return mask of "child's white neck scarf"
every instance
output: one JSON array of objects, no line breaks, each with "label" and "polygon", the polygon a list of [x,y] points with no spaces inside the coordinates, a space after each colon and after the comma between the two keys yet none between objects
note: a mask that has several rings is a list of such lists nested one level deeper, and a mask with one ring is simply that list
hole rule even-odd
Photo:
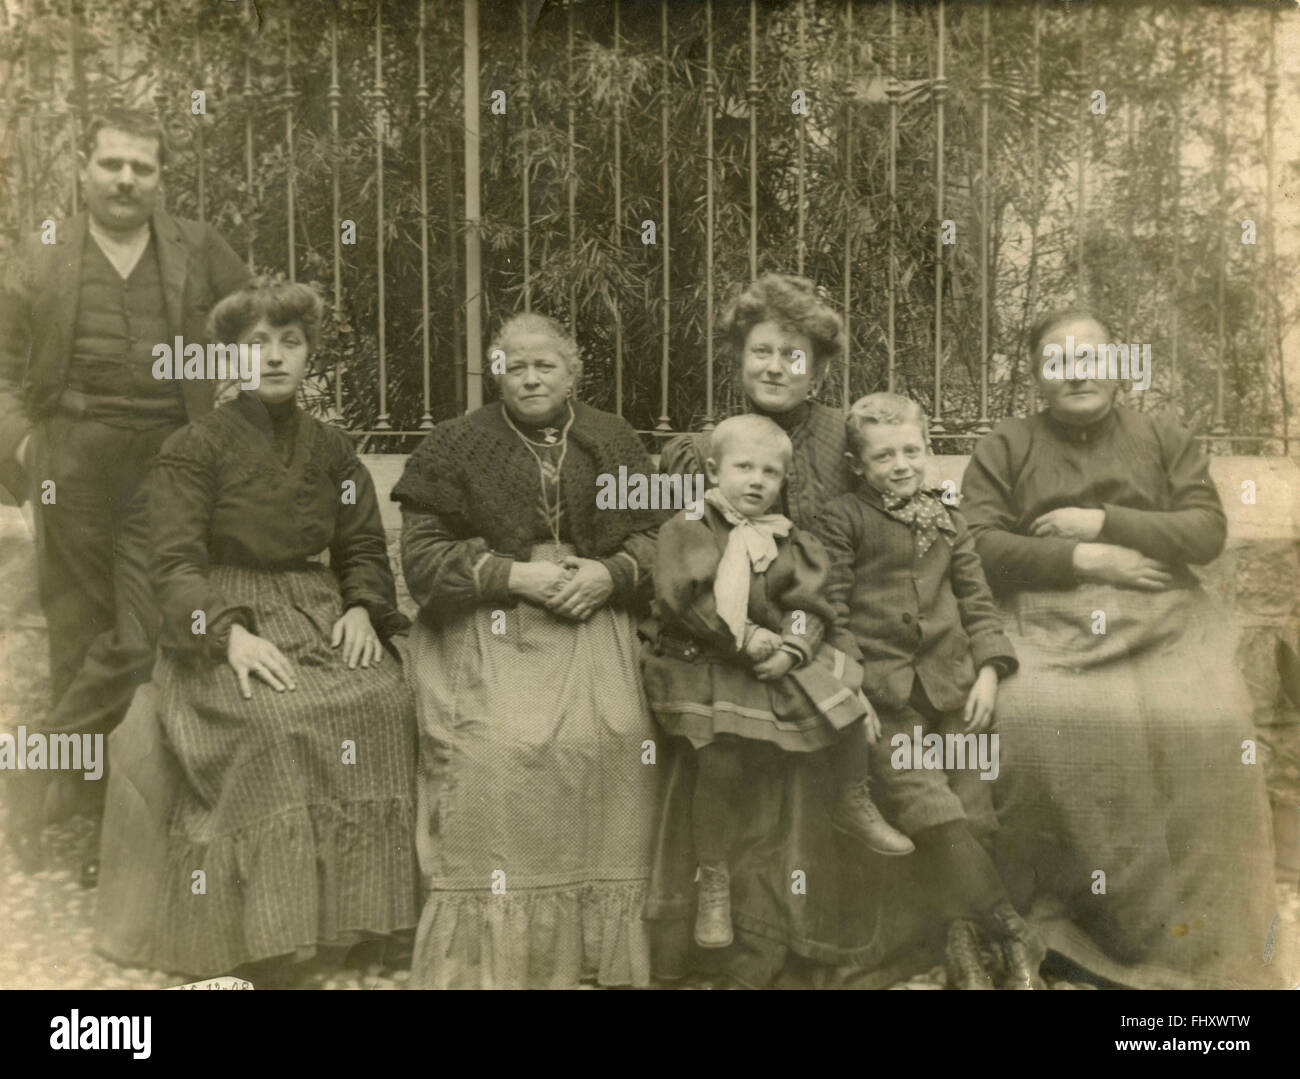
[{"label": "child's white neck scarf", "polygon": [[719,615],[733,633],[738,649],[744,646],[751,572],[764,573],[777,556],[776,539],[788,535],[793,522],[783,515],[771,513],[755,517],[747,517],[738,512],[717,488],[710,488],[703,497],[732,525],[725,549],[717,568],[713,588],[716,607]]}]

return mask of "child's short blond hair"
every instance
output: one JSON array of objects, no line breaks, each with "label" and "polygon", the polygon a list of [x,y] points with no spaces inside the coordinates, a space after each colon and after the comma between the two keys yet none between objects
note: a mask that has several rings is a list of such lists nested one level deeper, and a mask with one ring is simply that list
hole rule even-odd
[{"label": "child's short blond hair", "polygon": [[923,409],[915,401],[897,394],[881,392],[862,396],[850,406],[846,419],[848,445],[854,457],[860,457],[866,440],[866,431],[871,426],[879,424],[895,424],[918,423],[924,439],[928,440],[928,419]]},{"label": "child's short blond hair", "polygon": [[793,445],[788,435],[773,421],[763,416],[749,413],[731,417],[724,420],[711,432],[708,448],[708,455],[715,463],[720,465],[727,452],[740,442],[761,442],[780,450],[785,470],[789,472],[793,459]]}]

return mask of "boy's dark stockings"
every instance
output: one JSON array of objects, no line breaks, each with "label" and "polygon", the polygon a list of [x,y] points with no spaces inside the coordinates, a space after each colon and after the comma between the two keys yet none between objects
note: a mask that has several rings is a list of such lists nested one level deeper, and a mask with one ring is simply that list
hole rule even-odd
[{"label": "boy's dark stockings", "polygon": [[[750,745],[737,741],[719,740],[707,745],[696,751],[697,771],[692,805],[694,842],[697,862],[713,864],[726,864],[730,836],[728,824],[733,814],[739,811],[736,803],[742,792],[746,752],[757,754],[775,747]],[[834,745],[821,751],[827,753],[837,798],[869,773],[869,749],[862,723],[858,722],[844,732]]]},{"label": "boy's dark stockings", "polygon": [[945,922],[968,916],[983,921],[1006,897],[1004,885],[989,855],[975,838],[965,820],[957,820],[919,830],[913,837],[927,886],[926,890]]}]

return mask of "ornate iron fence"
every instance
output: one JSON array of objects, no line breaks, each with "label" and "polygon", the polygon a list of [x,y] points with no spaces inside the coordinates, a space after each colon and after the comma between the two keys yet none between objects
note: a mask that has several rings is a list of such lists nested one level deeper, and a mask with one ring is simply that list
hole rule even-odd
[{"label": "ornate iron fence", "polygon": [[1154,378],[1138,407],[1175,407],[1221,450],[1287,453],[1290,421],[1281,342],[1292,318],[1273,200],[1282,163],[1272,137],[1279,108],[1278,9],[1185,4],[867,3],[860,0],[500,2],[464,0],[173,1],[8,0],[2,86],[7,241],[77,207],[76,135],[100,102],[151,100],[173,136],[165,189],[172,210],[212,221],[255,267],[318,283],[333,305],[312,406],[387,446],[483,399],[485,330],[514,309],[543,309],[573,326],[586,357],[584,395],[655,435],[710,424],[740,403],[730,361],[712,331],[726,296],[763,270],[797,271],[816,279],[849,322],[848,358],[820,392],[832,404],[886,386],[925,401],[940,448],[958,449],[1031,400],[1023,331],[1043,306],[1080,299],[1102,306],[1121,338],[1152,343]]}]

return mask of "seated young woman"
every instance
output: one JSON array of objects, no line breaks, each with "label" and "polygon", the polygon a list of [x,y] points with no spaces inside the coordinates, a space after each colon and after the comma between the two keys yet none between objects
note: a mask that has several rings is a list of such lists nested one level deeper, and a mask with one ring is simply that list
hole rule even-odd
[{"label": "seated young woman", "polygon": [[[150,691],[138,694],[122,745],[136,732],[160,729],[161,748],[174,765],[172,786],[151,806],[167,827],[152,849],[130,826],[130,790],[109,798],[99,949],[114,958],[202,977],[240,969],[258,982],[293,980],[293,961],[411,929],[417,920],[417,877],[414,844],[415,705],[389,637],[409,624],[396,608],[395,586],[373,485],[348,436],[302,412],[294,401],[317,342],[322,302],[304,285],[281,283],[238,291],[212,311],[213,340],[258,347],[258,384],[168,439],[148,483],[153,577],[163,616],[162,643]],[[149,898],[124,911],[111,897]],[[132,783],[130,766],[113,783]],[[328,551],[328,566],[312,559]]]}]

